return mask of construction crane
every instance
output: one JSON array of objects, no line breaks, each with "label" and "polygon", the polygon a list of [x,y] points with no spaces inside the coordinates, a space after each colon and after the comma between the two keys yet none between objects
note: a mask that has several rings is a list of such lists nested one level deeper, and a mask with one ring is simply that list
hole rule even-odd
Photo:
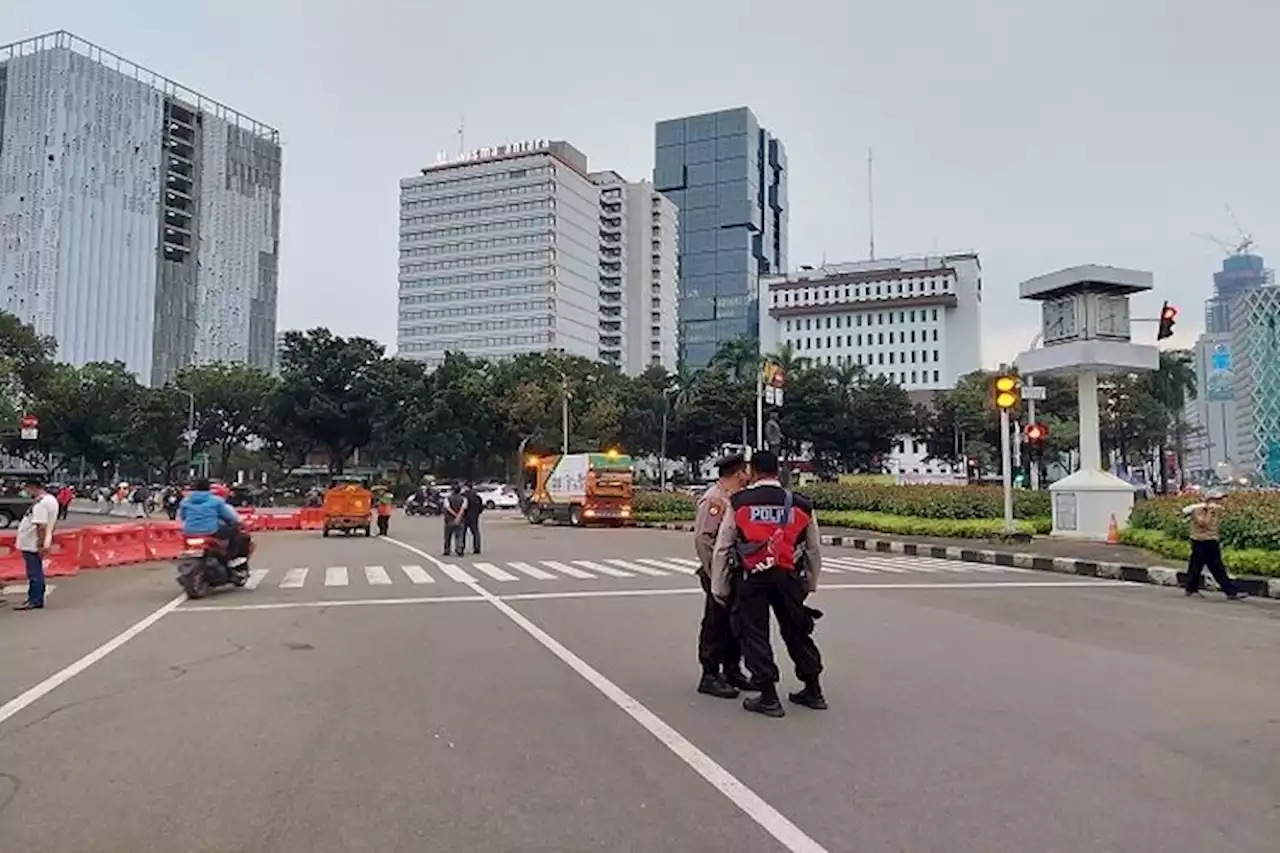
[{"label": "construction crane", "polygon": [[1226,210],[1232,221],[1238,236],[1238,241],[1234,242],[1222,239],[1212,234],[1203,233],[1196,235],[1213,242],[1221,248],[1227,256],[1242,255],[1249,254],[1255,243],[1252,235],[1243,229],[1231,206],[1227,203]]}]

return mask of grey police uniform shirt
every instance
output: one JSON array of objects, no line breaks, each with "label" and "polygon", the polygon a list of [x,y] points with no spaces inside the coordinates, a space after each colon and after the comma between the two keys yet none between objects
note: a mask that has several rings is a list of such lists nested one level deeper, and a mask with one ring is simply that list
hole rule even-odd
[{"label": "grey police uniform shirt", "polygon": [[700,571],[709,575],[714,546],[721,523],[730,510],[729,494],[718,483],[713,485],[704,492],[698,501],[694,527],[695,537],[695,552],[700,563]]}]

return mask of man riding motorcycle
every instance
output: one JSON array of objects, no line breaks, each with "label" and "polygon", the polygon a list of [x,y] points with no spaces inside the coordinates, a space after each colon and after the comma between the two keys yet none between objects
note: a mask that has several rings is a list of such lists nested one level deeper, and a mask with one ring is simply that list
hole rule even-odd
[{"label": "man riding motorcycle", "polygon": [[245,536],[241,533],[239,516],[223,499],[210,491],[210,482],[205,479],[198,479],[192,485],[192,492],[179,504],[178,515],[183,527],[183,537],[208,537],[223,544],[224,564],[229,564],[234,560],[244,556]]}]

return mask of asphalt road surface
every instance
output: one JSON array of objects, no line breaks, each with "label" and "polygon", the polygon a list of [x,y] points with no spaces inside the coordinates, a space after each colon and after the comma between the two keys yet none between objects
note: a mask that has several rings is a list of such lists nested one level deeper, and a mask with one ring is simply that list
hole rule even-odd
[{"label": "asphalt road surface", "polygon": [[491,512],[482,556],[441,557],[440,520],[394,518],[391,539],[323,538],[317,533],[261,534],[251,590],[232,590],[195,603],[181,600],[169,564],[109,569],[58,581],[44,613],[0,613],[0,848],[22,852],[345,853],[352,851],[656,851],[826,851],[938,853],[1276,853],[1280,825],[1280,610],[1271,601],[1184,600],[1179,591],[1002,568],[828,549],[831,570],[813,603],[826,612],[816,635],[827,660],[828,712],[792,706],[780,721],[747,714],[738,703],[696,695],[695,633],[701,605],[687,533],[537,527]]}]

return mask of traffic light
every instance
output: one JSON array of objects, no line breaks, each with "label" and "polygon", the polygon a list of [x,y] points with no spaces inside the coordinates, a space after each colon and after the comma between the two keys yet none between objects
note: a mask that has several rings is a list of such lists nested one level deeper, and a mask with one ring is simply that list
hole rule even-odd
[{"label": "traffic light", "polygon": [[998,409],[1005,410],[1015,407],[1020,401],[1020,383],[1016,376],[1009,374],[1001,374],[994,379],[994,402]]},{"label": "traffic light", "polygon": [[1162,306],[1159,321],[1159,327],[1157,335],[1157,340],[1163,340],[1173,335],[1173,329],[1178,312],[1177,308],[1165,301]]},{"label": "traffic light", "polygon": [[1049,431],[1048,426],[1042,423],[1035,422],[1027,424],[1024,430],[1024,433],[1027,443],[1035,447],[1043,446],[1048,439]]}]

